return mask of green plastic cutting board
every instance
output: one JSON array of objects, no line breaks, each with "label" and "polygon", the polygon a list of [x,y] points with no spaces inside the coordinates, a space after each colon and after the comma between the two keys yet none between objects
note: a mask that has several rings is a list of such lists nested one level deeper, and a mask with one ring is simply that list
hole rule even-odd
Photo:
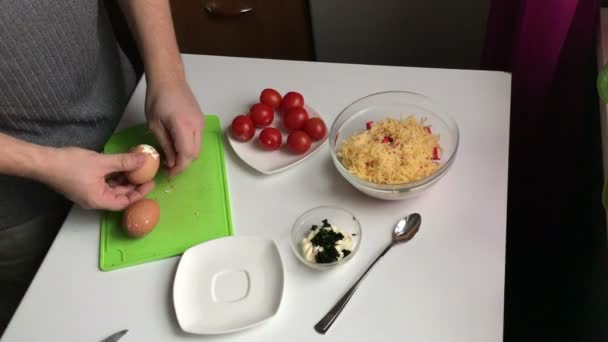
[{"label": "green plastic cutting board", "polygon": [[[192,246],[213,239],[233,235],[229,196],[223,151],[223,137],[218,116],[206,115],[205,125],[200,156],[185,171],[170,179],[162,166],[155,178],[155,187],[146,197],[157,201],[161,210],[159,222],[152,232],[140,238],[129,238],[121,228],[122,212],[104,212],[101,219],[100,268],[107,271],[179,255]],[[158,147],[157,141],[144,124],[127,128],[113,135],[105,145],[103,152],[109,154],[126,152],[136,145],[143,143]]]}]

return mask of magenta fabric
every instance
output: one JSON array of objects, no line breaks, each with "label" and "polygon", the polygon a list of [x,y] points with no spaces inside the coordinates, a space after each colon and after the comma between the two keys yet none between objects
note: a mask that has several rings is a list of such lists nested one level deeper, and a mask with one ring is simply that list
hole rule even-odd
[{"label": "magenta fabric", "polygon": [[[487,33],[482,59],[482,69],[506,71],[512,73],[512,89],[510,138],[509,211],[522,202],[534,200],[523,195],[532,186],[539,186],[550,181],[563,182],[557,175],[548,174],[547,161],[558,161],[569,153],[577,154],[576,146],[562,146],[559,142],[566,139],[575,141],[583,135],[589,133],[581,123],[574,120],[588,103],[590,97],[589,76],[595,65],[595,43],[600,4],[599,0],[493,0],[488,18]],[[523,194],[515,204],[511,198]]]},{"label": "magenta fabric", "polygon": [[600,4],[599,0],[492,0],[482,61],[482,69],[510,71],[512,78],[508,205],[506,283],[505,288],[505,341],[599,341],[598,334],[606,331],[606,316],[602,316],[608,303],[602,304],[591,293],[595,291],[593,278],[605,271],[599,271],[602,257],[595,254],[606,237],[596,239],[591,230],[592,215],[604,215],[601,205],[601,154],[599,138],[599,115],[595,90],[596,54],[595,44]]},{"label": "magenta fabric", "polygon": [[[599,1],[595,0],[493,0],[489,16],[485,46],[482,59],[482,68],[486,69],[507,71],[513,74],[513,104],[515,113],[523,106],[536,110],[542,109],[544,102],[555,84],[560,82],[560,62],[575,59],[579,62],[578,67],[583,68],[592,48],[599,11]],[[576,81],[581,81],[582,72]]]}]

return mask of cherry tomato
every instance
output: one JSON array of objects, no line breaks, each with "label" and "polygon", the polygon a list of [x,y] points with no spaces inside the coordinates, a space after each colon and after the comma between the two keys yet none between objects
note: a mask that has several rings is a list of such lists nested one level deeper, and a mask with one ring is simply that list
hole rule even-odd
[{"label": "cherry tomato", "polygon": [[284,126],[288,131],[292,131],[301,129],[309,118],[308,112],[302,107],[294,107],[287,110],[284,117]]},{"label": "cherry tomato", "polygon": [[287,146],[289,150],[296,154],[302,154],[306,152],[310,149],[312,141],[310,137],[303,131],[297,130],[292,132],[288,135],[287,142]]},{"label": "cherry tomato", "polygon": [[279,92],[274,89],[270,88],[267,88],[262,91],[260,95],[260,102],[265,104],[269,106],[274,109],[278,108],[281,104],[282,100],[282,98]]},{"label": "cherry tomato", "polygon": [[268,150],[277,150],[281,146],[282,142],[282,137],[281,132],[277,129],[273,127],[267,127],[262,130],[259,136],[259,139],[263,147]]},{"label": "cherry tomato", "polygon": [[284,97],[281,103],[281,108],[284,113],[289,109],[291,108],[298,107],[303,107],[304,105],[304,100],[303,96],[299,93],[295,92],[288,92]]},{"label": "cherry tomato", "polygon": [[231,131],[233,135],[237,140],[245,142],[250,140],[254,136],[255,132],[255,126],[252,120],[248,116],[244,115],[239,115],[233,119],[231,127]]},{"label": "cherry tomato", "polygon": [[269,106],[265,104],[261,103],[257,103],[250,108],[250,116],[252,120],[257,126],[264,127],[270,125],[274,119],[274,113],[273,109]]},{"label": "cherry tomato", "polygon": [[313,117],[306,121],[303,127],[303,129],[312,139],[316,140],[320,140],[325,137],[326,133],[326,126],[322,119],[317,117]]}]

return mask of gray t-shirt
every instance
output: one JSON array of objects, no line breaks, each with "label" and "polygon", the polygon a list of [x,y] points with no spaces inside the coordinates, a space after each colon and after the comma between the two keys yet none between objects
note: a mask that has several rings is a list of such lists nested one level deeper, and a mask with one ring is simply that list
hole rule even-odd
[{"label": "gray t-shirt", "polygon": [[[24,0],[0,0],[0,132],[34,143],[50,146],[78,146],[99,151],[116,126],[136,83],[134,70],[117,43],[102,0],[58,0],[46,1]],[[55,209],[65,201],[60,195],[36,182],[0,174],[0,229],[14,226]],[[80,165],[72,165],[75,170]]]}]

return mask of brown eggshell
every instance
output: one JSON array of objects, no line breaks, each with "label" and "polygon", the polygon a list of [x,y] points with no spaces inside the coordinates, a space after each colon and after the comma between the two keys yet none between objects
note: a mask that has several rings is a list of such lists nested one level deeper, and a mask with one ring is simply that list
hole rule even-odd
[{"label": "brown eggshell", "polygon": [[130,151],[144,154],[146,158],[144,163],[139,169],[126,173],[126,176],[130,183],[135,184],[143,184],[152,180],[153,180],[159,168],[160,164],[160,156],[158,152],[151,146],[142,144],[135,147]]},{"label": "brown eggshell", "polygon": [[152,231],[160,219],[160,208],[156,201],[149,199],[143,199],[130,205],[123,213],[123,228],[126,234],[132,237],[140,237],[145,235]]}]

